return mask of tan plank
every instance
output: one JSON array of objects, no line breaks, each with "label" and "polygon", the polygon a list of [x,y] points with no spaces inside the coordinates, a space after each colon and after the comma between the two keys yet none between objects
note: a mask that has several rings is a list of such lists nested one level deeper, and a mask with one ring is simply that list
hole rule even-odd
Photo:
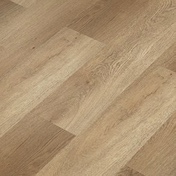
[{"label": "tan plank", "polygon": [[37,0],[10,0],[13,2],[17,4],[27,8],[28,6],[29,8],[32,4],[36,3]]},{"label": "tan plank", "polygon": [[30,176],[35,174],[42,168],[62,149],[67,145],[74,136],[66,131],[44,120],[37,117],[30,117],[28,116],[23,119],[15,126],[5,135],[0,139],[0,176],[19,176],[21,175]]},{"label": "tan plank", "polygon": [[23,62],[16,66],[1,79],[0,86],[0,93],[1,97],[0,106],[0,137],[11,128],[15,124],[29,112],[37,105],[41,102],[49,95],[59,86],[75,72],[99,52],[103,48],[102,44],[92,39],[67,28],[64,28],[50,40],[44,45],[36,51],[33,55],[29,57]]},{"label": "tan plank", "polygon": [[79,135],[47,165],[36,175],[39,176],[57,175],[64,176],[81,176],[83,175],[90,176],[94,175],[99,176],[112,175],[118,172],[121,168],[125,166],[132,157],[168,119],[176,108],[176,91],[175,87],[176,81],[176,75],[172,72],[163,68],[159,68],[159,69],[145,77],[142,77],[118,98],[112,104],[100,117],[92,126]]},{"label": "tan plank", "polygon": [[[18,5],[9,0],[0,0],[0,176],[36,175],[40,171],[38,176],[85,176],[113,176],[118,174],[152,176],[175,176],[175,152],[175,117],[170,118],[176,108],[175,72],[176,68],[175,56],[176,36],[176,0],[170,0],[48,0],[14,0],[23,6]],[[135,162],[137,162],[137,168],[126,165],[135,154]],[[63,148],[71,139],[69,132],[79,135],[67,147]],[[109,44],[105,49],[100,41]],[[68,28],[61,29],[66,26],[78,31],[74,31]],[[65,131],[56,127],[58,126],[69,131]],[[143,155],[147,158],[147,163],[145,163]],[[158,68],[159,65],[168,69]]]},{"label": "tan plank", "polygon": [[121,32],[122,28],[128,23],[129,27],[130,26],[135,16],[139,15],[146,6],[146,0],[139,1],[123,0],[116,1],[116,0],[107,1],[103,0],[99,0],[99,1],[85,11],[84,11],[68,26],[87,35],[103,42],[110,42],[117,35],[118,35],[117,31]]},{"label": "tan plank", "polygon": [[123,50],[127,48],[133,49],[137,46],[143,43],[151,42],[156,39],[156,37],[166,29],[170,27],[175,21],[176,9],[176,1],[170,0],[159,0],[161,1],[153,0],[133,0],[135,1],[127,0],[113,0],[109,1],[101,0],[96,3],[96,4],[80,14],[72,23],[69,27],[87,35],[97,40],[110,44],[119,51],[119,46]]},{"label": "tan plank", "polygon": [[140,46],[137,50],[133,51],[120,52],[112,52],[111,49],[103,49],[99,56],[94,57],[91,61],[73,75],[60,87],[49,97],[37,107],[35,109],[32,113],[40,115],[41,118],[44,118],[49,120],[55,124],[71,132],[71,133],[78,134],[91,125],[99,116],[110,104],[117,97],[136,79],[166,50],[175,42],[176,36],[176,24],[174,24],[173,28],[166,30],[161,39],[154,42],[152,47],[146,49],[145,44]]},{"label": "tan plank", "polygon": [[145,176],[140,173],[134,170],[129,167],[126,166],[119,171],[119,172],[114,175],[115,176]]},{"label": "tan plank", "polygon": [[135,169],[138,169],[139,171],[147,176],[175,176],[176,174],[176,114],[174,114],[171,119],[168,120],[163,126],[147,143],[133,158],[129,163],[128,165]]},{"label": "tan plank", "polygon": [[[54,10],[52,7],[57,4],[56,3],[55,0],[48,1],[44,0],[35,6],[26,10],[26,11],[16,18],[12,20],[6,25],[4,27],[0,28],[0,37],[1,39],[0,44],[1,48],[0,59],[0,77],[1,77],[7,72],[13,68],[19,61],[23,62],[25,58],[29,56],[36,49],[48,40],[52,35],[56,34],[59,30],[51,35],[47,35],[47,33],[45,30],[45,35],[42,34],[42,31],[39,23],[42,21],[43,24],[45,24],[41,18],[44,17],[47,19],[46,16],[47,14],[49,19],[50,15]],[[41,34],[42,38],[38,37],[39,34]],[[46,27],[42,26],[44,30]],[[53,10],[53,11],[51,11],[51,7]],[[46,24],[48,23],[45,20]],[[40,16],[40,21],[39,19]]]},{"label": "tan plank", "polygon": [[19,62],[23,62],[26,57],[32,52],[34,48],[37,48],[43,44],[71,21],[80,13],[86,8],[88,8],[91,4],[97,2],[94,0],[85,0],[81,1],[73,0],[38,0],[36,5],[32,6],[25,11],[25,13],[21,14],[19,17],[12,20],[9,24],[4,27],[0,28],[0,39],[1,37],[0,44],[1,48],[0,59],[0,76],[1,76],[11,69]]}]

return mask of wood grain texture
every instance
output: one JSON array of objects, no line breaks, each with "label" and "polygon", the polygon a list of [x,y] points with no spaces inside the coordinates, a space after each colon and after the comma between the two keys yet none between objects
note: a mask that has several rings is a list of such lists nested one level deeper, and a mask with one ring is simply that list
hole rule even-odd
[{"label": "wood grain texture", "polygon": [[90,6],[96,0],[86,0],[82,1],[72,0],[49,0],[51,1],[45,0],[39,0],[37,5],[28,9],[23,13],[19,16],[13,20],[4,27],[0,28],[0,45],[2,49],[1,53],[0,66],[0,76],[5,74],[7,71],[11,70],[14,66],[25,58],[30,55],[30,54],[34,49],[39,47],[75,18],[75,16],[79,14],[84,9]]},{"label": "wood grain texture", "polygon": [[34,113],[40,114],[40,117],[44,118],[49,120],[55,124],[75,134],[79,134],[83,130],[90,126],[99,116],[110,104],[117,97],[136,79],[161,55],[165,49],[167,50],[172,42],[174,42],[176,38],[176,24],[174,24],[173,28],[165,31],[166,33],[162,34],[163,37],[154,42],[152,46],[146,49],[145,45],[141,47],[137,48],[133,51],[119,52],[114,52],[110,49],[102,49],[102,52],[98,55],[94,57],[91,61],[81,68],[59,87],[54,93],[38,106],[35,108]]},{"label": "wood grain texture", "polygon": [[[146,2],[144,0],[136,2],[130,0],[120,1],[113,0],[111,1],[100,0],[92,6],[85,11],[80,14],[69,26],[72,28],[98,40],[102,40],[100,41],[104,42],[108,41],[109,43],[115,36],[119,34],[119,32],[123,32],[122,27],[127,27],[126,24],[130,25],[135,21],[133,21],[135,16],[136,18],[142,10],[144,10],[143,6],[145,6]],[[138,18],[134,20],[136,21]]]},{"label": "wood grain texture", "polygon": [[155,0],[153,1],[139,0],[131,1],[133,0],[115,1],[117,0],[110,1],[100,0],[93,6],[81,14],[77,18],[70,26],[72,28],[100,41],[107,43],[112,45],[112,47],[119,50],[120,45],[122,50],[125,48],[133,48],[138,45],[144,44],[148,44],[154,40],[155,40],[154,36],[157,36],[175,22],[176,9],[175,7],[176,3],[175,0],[163,0],[159,1]]},{"label": "wood grain texture", "polygon": [[101,116],[93,125],[76,138],[58,155],[37,174],[37,176],[54,175],[61,175],[66,176],[72,175],[76,176],[83,175],[91,176],[93,172],[96,176],[107,175],[113,175],[115,170],[119,171],[129,160],[150,138],[168,119],[172,114],[175,109],[176,103],[176,91],[175,87],[176,81],[176,75],[170,71],[161,68],[143,78],[139,81],[133,84],[131,88],[123,93]]},{"label": "wood grain texture", "polygon": [[1,138],[0,143],[0,172],[1,176],[7,176],[34,175],[58,153],[74,136],[60,128],[55,126],[52,124],[44,120],[37,117],[30,117],[28,116],[24,118],[6,134]]},{"label": "wood grain texture", "polygon": [[0,137],[7,132],[9,128],[10,128],[17,123],[38,104],[44,100],[48,96],[58,87],[69,77],[83,65],[90,60],[93,56],[97,54],[102,47],[102,44],[90,38],[80,34],[70,29],[64,28],[37,51],[28,59],[15,67],[9,72],[4,76],[0,83],[1,102],[0,107],[1,114],[0,119]]},{"label": "wood grain texture", "polygon": [[175,176],[176,161],[175,140],[176,87],[176,0],[48,0],[0,0],[0,176],[110,176]]},{"label": "wood grain texture", "polygon": [[176,112],[162,127],[147,143],[133,158],[129,163],[128,165],[129,165],[133,168],[137,169],[142,173],[147,176],[149,175],[162,176],[167,176],[165,175],[171,176],[175,176],[176,174]]}]

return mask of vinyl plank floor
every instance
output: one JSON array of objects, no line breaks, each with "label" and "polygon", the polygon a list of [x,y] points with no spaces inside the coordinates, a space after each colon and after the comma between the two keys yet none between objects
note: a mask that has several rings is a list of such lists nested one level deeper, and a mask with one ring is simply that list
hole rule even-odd
[{"label": "vinyl plank floor", "polygon": [[36,48],[40,46],[48,40],[60,30],[64,27],[76,17],[80,12],[96,1],[94,0],[86,0],[82,1],[72,0],[49,0],[51,1],[45,0],[40,0],[40,4],[39,1],[36,6],[32,6],[19,16],[13,20],[7,25],[0,30],[0,39],[1,37],[0,44],[1,48],[0,69],[0,76],[5,74],[9,70],[17,63],[24,60],[24,58],[30,54]]},{"label": "vinyl plank floor", "polygon": [[[93,6],[92,6],[87,10],[82,12],[73,22],[70,27],[95,39],[105,43],[110,44],[114,48],[118,50],[121,45],[123,50],[123,48],[129,47],[133,48],[134,46],[139,45],[144,42],[149,43],[153,39],[159,34],[169,27],[175,21],[176,9],[175,11],[176,2],[172,0],[164,0],[158,1],[156,0],[152,1],[140,0],[130,1],[132,0],[116,1],[117,0],[110,1],[100,0]],[[124,44],[128,41],[128,45]]]},{"label": "vinyl plank floor", "polygon": [[156,61],[159,56],[163,54],[163,52],[169,48],[171,43],[175,41],[176,37],[175,24],[173,30],[166,31],[166,33],[158,40],[153,43],[153,46],[147,49],[145,44],[134,51],[129,50],[128,52],[114,52],[108,47],[103,48],[101,52],[93,58],[85,65],[81,68],[59,87],[55,92],[36,107],[33,113],[38,113],[41,117],[49,120],[55,124],[69,131],[74,134],[78,134],[95,122],[99,116],[110,104],[117,97],[136,79],[149,67]]},{"label": "vinyl plank floor", "polygon": [[1,100],[0,109],[1,113],[0,120],[0,137],[10,128],[15,124],[28,113],[38,104],[44,100],[48,96],[60,85],[76,71],[87,62],[95,55],[100,51],[103,46],[102,44],[86,36],[80,34],[74,31],[67,28],[64,28],[37,51],[28,59],[24,62],[21,63],[12,70],[5,76],[3,78],[0,83]]},{"label": "vinyl plank floor", "polygon": [[176,161],[175,150],[175,128],[176,98],[176,0],[47,0],[0,0],[0,176],[142,176],[175,176]]}]

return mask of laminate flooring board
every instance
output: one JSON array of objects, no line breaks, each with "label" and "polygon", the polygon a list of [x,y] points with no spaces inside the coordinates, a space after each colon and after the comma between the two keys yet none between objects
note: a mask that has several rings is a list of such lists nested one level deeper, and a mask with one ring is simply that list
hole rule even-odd
[{"label": "laminate flooring board", "polygon": [[170,117],[175,110],[176,104],[176,91],[175,87],[176,81],[176,75],[172,72],[163,68],[159,68],[145,77],[142,77],[112,103],[111,105],[94,124],[70,142],[70,144],[50,161],[37,175],[38,176],[52,175],[54,176],[58,175],[63,176],[71,175],[76,176],[83,175],[92,176],[92,174],[98,176],[116,174],[123,167],[127,164],[127,163],[136,153]]},{"label": "laminate flooring board", "polygon": [[[53,0],[49,1],[43,0],[43,3],[37,5],[32,8],[30,8],[23,13],[22,13],[16,18],[10,21],[4,28],[0,28],[0,39],[1,37],[0,44],[1,48],[0,59],[0,77],[1,77],[7,72],[13,68],[19,61],[23,62],[26,57],[30,55],[33,51],[48,40],[52,35],[47,36],[47,32],[45,32],[45,36],[41,34],[42,32],[40,26],[41,24],[46,25],[44,22],[48,22],[43,20],[45,17],[46,21],[50,16],[50,12],[51,14],[54,10],[53,6],[57,3]],[[39,33],[42,37],[43,38],[38,37]],[[43,29],[45,29],[44,25],[43,27],[42,25]],[[56,33],[60,30],[58,28],[58,30]],[[53,9],[53,11],[50,10]]]},{"label": "laminate flooring board", "polygon": [[176,176],[175,146],[176,80],[176,0],[0,0],[0,176],[106,176]]},{"label": "laminate flooring board", "polygon": [[22,176],[20,175],[30,176],[35,174],[46,164],[62,149],[73,139],[74,135],[71,134],[58,127],[57,127],[45,120],[37,117],[32,117],[26,116],[16,125],[3,136],[0,141],[0,175],[3,176]]},{"label": "laminate flooring board", "polygon": [[31,113],[39,114],[41,118],[44,118],[49,120],[55,124],[65,129],[74,134],[78,134],[95,122],[99,116],[110,104],[117,97],[155,61],[164,51],[168,49],[172,42],[174,42],[176,38],[176,29],[174,25],[172,30],[166,31],[162,38],[156,41],[150,49],[147,52],[145,46],[138,52],[131,53],[131,51],[125,54],[120,52],[113,52],[111,49],[103,48],[101,53],[93,58],[85,65],[81,68],[74,74],[65,82],[50,96],[35,108],[35,110]]},{"label": "laminate flooring board", "polygon": [[41,102],[55,90],[59,86],[75,72],[93,57],[102,49],[103,45],[100,43],[86,36],[80,34],[74,31],[67,28],[64,28],[50,40],[24,62],[19,65],[12,70],[1,80],[0,85],[1,102],[0,107],[0,136],[7,132],[9,128],[10,128],[15,124],[34,108],[38,104]]},{"label": "laminate flooring board", "polygon": [[142,173],[147,176],[154,176],[152,175],[159,176],[175,176],[176,174],[176,112],[161,128],[144,146],[133,158],[129,163],[128,165],[133,167],[132,168],[138,169],[141,173]]},{"label": "laminate flooring board", "polygon": [[[69,26],[70,27],[85,34],[89,36],[97,39],[103,41],[103,42],[108,41],[108,42],[116,36],[113,35],[118,35],[119,32],[121,32],[122,27],[126,26],[127,22],[130,27],[130,23],[134,17],[134,14],[139,11],[143,10],[146,1],[143,0],[136,3],[136,1],[126,0],[122,1],[122,0],[118,1],[114,0],[110,1],[100,0],[88,9],[80,14]],[[116,25],[116,29],[111,26],[108,30],[108,25],[112,24]],[[119,16],[119,18],[116,22],[116,16]],[[129,14],[125,14],[125,12],[127,13]]]},{"label": "laminate flooring board", "polygon": [[120,45],[122,50],[128,48],[133,49],[135,46],[151,42],[166,29],[175,22],[176,8],[175,0],[163,0],[159,1],[155,0],[154,1],[138,0],[133,1],[129,0],[121,1],[109,1],[100,0],[96,4],[85,11],[70,25],[70,27],[95,39],[105,43],[110,44],[114,48],[119,50]]},{"label": "laminate flooring board", "polygon": [[[109,104],[108,100],[111,101],[109,96],[103,101],[102,96],[108,89],[117,72],[117,73],[123,70],[123,64],[122,60],[118,59],[117,54],[109,49],[103,48],[101,52],[96,55],[88,62],[63,83],[53,94],[49,96],[32,111],[31,114],[37,114],[39,117],[44,118],[57,125],[75,134],[79,134],[83,130],[95,121],[97,114]],[[99,104],[99,107],[96,105]],[[108,95],[111,96],[111,94]]]},{"label": "laminate flooring board", "polygon": [[2,49],[1,53],[0,64],[0,76],[5,74],[9,70],[17,63],[21,61],[23,62],[26,55],[25,53],[29,54],[35,48],[39,47],[60,30],[64,27],[70,22],[80,13],[86,8],[88,8],[91,4],[95,2],[95,0],[86,0],[82,1],[72,0],[49,0],[51,1],[45,0],[40,0],[37,4],[28,9],[17,18],[13,20],[4,28],[0,29],[0,45]]}]

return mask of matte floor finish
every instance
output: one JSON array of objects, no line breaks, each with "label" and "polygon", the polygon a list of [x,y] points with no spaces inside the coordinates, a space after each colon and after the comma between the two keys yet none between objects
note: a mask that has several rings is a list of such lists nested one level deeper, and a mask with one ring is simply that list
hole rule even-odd
[{"label": "matte floor finish", "polygon": [[0,0],[0,176],[176,176],[176,0],[10,0]]}]

